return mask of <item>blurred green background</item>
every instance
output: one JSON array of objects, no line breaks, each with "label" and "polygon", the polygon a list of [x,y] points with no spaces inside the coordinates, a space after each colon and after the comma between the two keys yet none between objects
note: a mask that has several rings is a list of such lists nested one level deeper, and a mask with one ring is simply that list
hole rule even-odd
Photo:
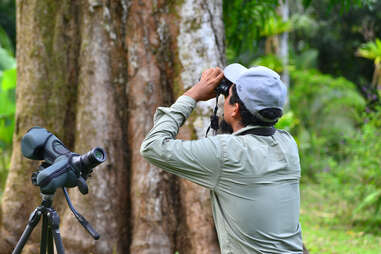
[{"label": "blurred green background", "polygon": [[[293,134],[299,146],[302,167],[301,204],[301,218],[304,241],[310,253],[381,253],[381,246],[381,102],[380,98],[381,80],[381,1],[373,0],[295,0],[291,1],[266,0],[262,1],[234,0],[225,0],[223,4],[226,35],[226,55],[228,63],[239,62],[247,66],[256,65],[265,65],[286,76],[289,81],[289,101],[286,113],[278,124],[278,128],[286,129]],[[15,111],[16,64],[15,55],[15,0],[2,0],[0,4],[0,199],[4,188],[10,162]],[[285,10],[289,13],[282,17]],[[282,54],[282,48],[287,50]]]}]

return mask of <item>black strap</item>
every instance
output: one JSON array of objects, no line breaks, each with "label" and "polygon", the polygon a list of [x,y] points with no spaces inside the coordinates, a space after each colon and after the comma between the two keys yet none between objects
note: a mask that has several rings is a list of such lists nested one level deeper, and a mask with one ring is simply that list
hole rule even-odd
[{"label": "black strap", "polygon": [[219,94],[217,94],[216,97],[216,103],[213,114],[210,118],[211,122],[210,125],[207,130],[206,133],[205,137],[207,137],[209,130],[212,129],[214,130],[214,135],[216,135],[217,131],[219,128],[219,117],[217,116],[218,104],[218,100]]},{"label": "black strap", "polygon": [[271,136],[276,132],[276,128],[272,127],[263,127],[259,128],[255,128],[247,130],[238,134],[238,135],[242,135],[251,134],[262,136]]}]

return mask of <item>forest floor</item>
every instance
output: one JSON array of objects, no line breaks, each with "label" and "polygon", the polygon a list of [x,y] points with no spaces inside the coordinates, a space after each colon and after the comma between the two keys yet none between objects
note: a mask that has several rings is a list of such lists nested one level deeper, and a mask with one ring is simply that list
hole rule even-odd
[{"label": "forest floor", "polygon": [[344,253],[347,254],[381,254],[381,223],[376,226],[362,225],[353,225],[352,220],[345,215],[345,209],[353,209],[351,205],[341,200],[339,193],[329,192],[319,185],[310,183],[305,183],[301,185],[301,215],[300,220],[302,225],[303,237],[303,241],[310,253],[311,254],[319,253],[338,254]]}]

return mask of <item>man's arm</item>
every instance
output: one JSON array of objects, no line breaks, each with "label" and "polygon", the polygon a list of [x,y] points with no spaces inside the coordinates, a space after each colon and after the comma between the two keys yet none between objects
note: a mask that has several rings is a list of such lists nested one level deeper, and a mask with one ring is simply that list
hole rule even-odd
[{"label": "man's arm", "polygon": [[214,89],[223,76],[222,71],[218,68],[214,69],[210,69],[204,72],[200,82],[186,92],[184,96],[179,97],[177,101],[169,108],[159,107],[156,112],[154,118],[154,126],[143,141],[140,152],[149,162],[171,173],[185,178],[208,188],[213,189],[218,181],[223,155],[220,140],[216,137],[190,141],[176,140],[179,129],[190,115],[198,100],[207,100],[214,97]]}]

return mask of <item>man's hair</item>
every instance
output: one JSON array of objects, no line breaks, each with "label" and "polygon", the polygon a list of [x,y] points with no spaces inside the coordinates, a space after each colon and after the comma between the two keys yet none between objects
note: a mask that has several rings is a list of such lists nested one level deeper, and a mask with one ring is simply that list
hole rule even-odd
[{"label": "man's hair", "polygon": [[269,108],[263,109],[257,112],[260,114],[260,115],[268,119],[277,119],[271,122],[265,122],[261,120],[248,111],[247,109],[239,97],[236,88],[235,84],[233,84],[232,87],[232,94],[229,101],[229,104],[233,105],[236,103],[240,104],[239,105],[239,110],[241,117],[241,122],[244,126],[253,125],[268,126],[272,126],[276,124],[278,120],[277,121],[278,118],[282,116],[282,112],[280,109],[276,108]]}]

